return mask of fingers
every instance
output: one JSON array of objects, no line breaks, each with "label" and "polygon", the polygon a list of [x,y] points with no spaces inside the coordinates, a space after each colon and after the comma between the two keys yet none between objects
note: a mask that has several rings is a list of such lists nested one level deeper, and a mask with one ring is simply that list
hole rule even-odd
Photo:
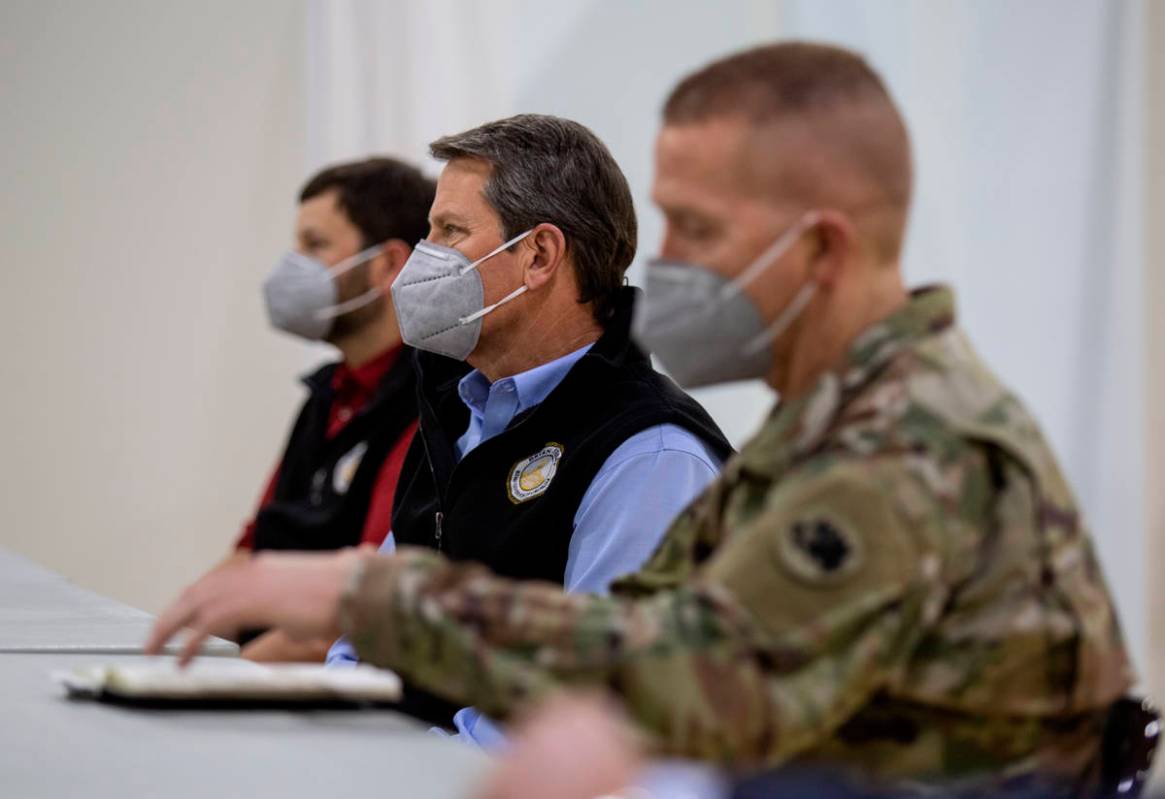
[{"label": "fingers", "polygon": [[178,656],[178,665],[183,668],[187,666],[199,652],[203,644],[211,635],[204,630],[190,629],[188,635]]},{"label": "fingers", "polygon": [[166,644],[183,628],[190,629],[190,636],[183,644],[181,662],[185,664],[209,635],[218,633],[220,628],[226,628],[233,620],[224,605],[224,595],[239,567],[230,567],[212,572],[186,589],[174,604],[161,614],[155,623],[145,645],[146,654],[161,655]]},{"label": "fingers", "polygon": [[226,635],[248,626],[284,628],[293,638],[337,637],[341,597],[356,563],[369,555],[353,548],[335,555],[275,555],[259,553],[245,563],[216,570],[192,585],[156,622],[146,644],[148,654],[158,654],[169,640],[184,627],[193,631],[181,651],[180,662],[187,663],[208,635]]},{"label": "fingers", "polygon": [[204,604],[195,604],[181,600],[158,620],[146,644],[146,653],[152,655],[163,654],[165,645],[180,631],[186,629],[186,635],[178,654],[178,665],[184,667],[197,655],[208,638],[214,635],[229,635],[238,629],[233,615],[227,609],[212,601]]},{"label": "fingers", "polygon": [[166,643],[180,630],[187,627],[193,616],[191,596],[191,591],[187,590],[183,595],[158,618],[152,628],[145,646],[145,652],[149,655],[156,655],[161,654]]}]

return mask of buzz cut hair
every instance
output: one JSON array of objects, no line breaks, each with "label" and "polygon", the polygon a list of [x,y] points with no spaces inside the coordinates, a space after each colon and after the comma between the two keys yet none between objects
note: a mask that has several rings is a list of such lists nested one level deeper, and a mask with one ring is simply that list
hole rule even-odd
[{"label": "buzz cut hair", "polygon": [[749,49],[718,60],[685,77],[669,95],[664,108],[664,119],[669,124],[681,124],[729,114],[742,116],[754,122],[768,122],[792,114],[809,112],[834,105],[876,98],[892,102],[883,82],[861,55],[841,47],[807,42],[783,42]]},{"label": "buzz cut hair", "polygon": [[756,47],[716,60],[684,78],[670,93],[663,108],[664,124],[681,126],[730,117],[744,120],[758,129],[791,121],[806,126],[836,172],[858,175],[888,201],[905,206],[909,204],[912,176],[909,136],[900,113],[881,78],[860,54],[838,46],[802,41],[785,41]]}]

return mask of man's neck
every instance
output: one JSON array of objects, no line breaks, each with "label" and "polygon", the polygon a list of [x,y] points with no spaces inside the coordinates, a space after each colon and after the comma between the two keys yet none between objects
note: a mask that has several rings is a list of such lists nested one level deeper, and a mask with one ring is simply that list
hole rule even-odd
[{"label": "man's neck", "polygon": [[367,326],[354,335],[335,341],[334,345],[341,353],[344,363],[349,367],[355,369],[373,360],[388,350],[401,344],[402,339],[394,318],[386,314],[383,319]]},{"label": "man's neck", "polygon": [[474,353],[468,362],[492,382],[519,374],[558,359],[598,340],[603,331],[587,307],[575,305],[571,313],[560,314],[553,324],[545,326],[538,324],[536,319],[522,331],[508,337],[506,341]]},{"label": "man's neck", "polygon": [[783,386],[770,383],[779,392],[783,400],[794,400],[813,388],[823,375],[838,368],[859,336],[871,326],[900,310],[910,299],[901,279],[901,273],[896,267],[883,267],[882,277],[861,293],[860,301],[824,309],[815,315],[808,315],[798,331],[798,338],[789,354]]}]

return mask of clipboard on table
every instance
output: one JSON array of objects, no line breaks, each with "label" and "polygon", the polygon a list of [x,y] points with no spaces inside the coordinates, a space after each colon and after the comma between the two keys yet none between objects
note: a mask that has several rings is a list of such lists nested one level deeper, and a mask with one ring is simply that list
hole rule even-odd
[{"label": "clipboard on table", "polygon": [[181,669],[172,659],[158,659],[126,664],[108,665],[98,664],[54,672],[52,676],[72,700],[87,700],[139,707],[167,709],[342,709],[393,705],[400,700],[402,689],[400,678],[394,673],[363,664],[341,667],[328,667],[321,664],[259,664],[244,660],[224,659],[201,660]]}]

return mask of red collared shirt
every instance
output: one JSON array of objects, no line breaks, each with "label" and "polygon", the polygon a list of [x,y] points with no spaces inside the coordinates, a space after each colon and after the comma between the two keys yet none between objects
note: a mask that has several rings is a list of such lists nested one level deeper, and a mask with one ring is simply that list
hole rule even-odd
[{"label": "red collared shirt", "polygon": [[[330,440],[373,398],[382,379],[395,364],[404,349],[398,345],[355,369],[342,362],[332,375],[333,400],[330,408],[327,435]],[[417,426],[416,420],[403,431],[389,452],[379,471],[364,526],[361,541],[379,547],[389,532],[396,486],[403,463]],[[250,549],[253,544],[255,521],[254,514],[244,527],[236,543],[236,549]],[[255,512],[272,501],[279,473],[278,464],[269,479]]]}]

